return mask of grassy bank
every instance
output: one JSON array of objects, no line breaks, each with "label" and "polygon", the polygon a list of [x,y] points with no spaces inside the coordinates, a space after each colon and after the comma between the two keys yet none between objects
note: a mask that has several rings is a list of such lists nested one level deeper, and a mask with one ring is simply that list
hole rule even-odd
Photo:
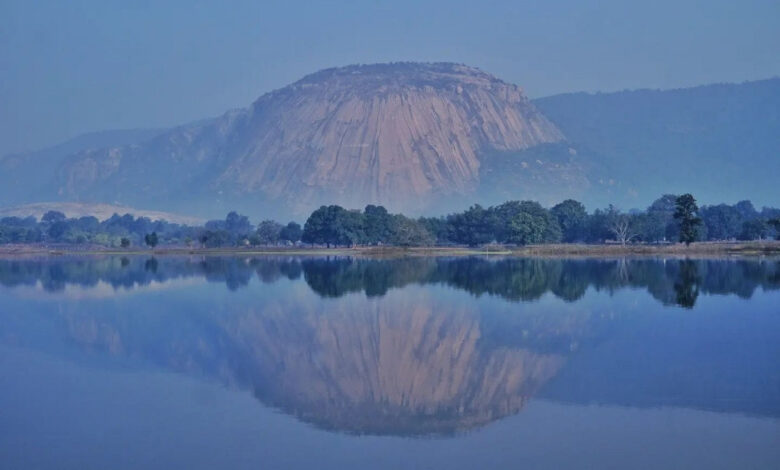
[{"label": "grassy bank", "polygon": [[162,247],[154,250],[142,249],[120,249],[100,247],[28,245],[0,245],[0,256],[51,255],[153,255],[157,256],[172,255],[249,255],[253,256],[268,255],[296,255],[319,256],[357,255],[377,257],[410,256],[459,256],[482,255],[509,256],[545,256],[588,257],[639,256],[757,256],[780,255],[780,241],[750,241],[748,242],[706,242],[694,243],[688,246],[681,244],[659,245],[552,244],[520,246],[522,247],[493,245],[479,248],[461,247],[356,247],[352,248],[292,247],[268,247],[197,249],[182,247]]}]

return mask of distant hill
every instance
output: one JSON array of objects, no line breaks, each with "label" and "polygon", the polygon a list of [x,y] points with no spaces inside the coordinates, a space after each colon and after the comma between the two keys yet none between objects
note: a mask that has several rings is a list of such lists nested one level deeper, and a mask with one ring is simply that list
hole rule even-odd
[{"label": "distant hill", "polygon": [[720,84],[673,90],[643,90],[593,94],[581,93],[565,94],[534,100],[534,104],[563,131],[571,145],[591,153],[610,170],[611,176],[621,184],[614,201],[626,208],[646,205],[648,201],[662,193],[691,192],[704,202],[735,202],[748,197],[759,205],[776,205],[780,197],[780,78],[738,84]]},{"label": "distant hill", "polygon": [[76,218],[84,216],[94,216],[101,220],[105,220],[116,214],[122,215],[130,214],[136,217],[146,217],[152,220],[163,220],[174,223],[188,225],[200,225],[204,223],[204,219],[157,211],[136,209],[128,207],[118,206],[106,204],[88,203],[56,202],[49,202],[45,203],[35,203],[12,207],[0,208],[0,218],[13,216],[20,217],[34,216],[39,220],[47,211],[60,211],[70,218]]},{"label": "distant hill", "polygon": [[51,147],[32,152],[12,154],[0,157],[0,205],[16,204],[39,201],[43,193],[48,193],[57,171],[67,156],[79,152],[113,146],[118,146],[141,142],[160,134],[165,129],[126,129],[124,130],[109,130],[90,133],[85,134]]},{"label": "distant hill", "polygon": [[663,91],[643,90],[596,94],[574,93],[528,101],[520,88],[474,68],[452,63],[398,63],[341,67],[320,71],[263,96],[248,107],[171,129],[111,131],[86,135],[47,150],[0,158],[0,206],[43,201],[72,201],[141,207],[217,218],[234,209],[256,218],[301,219],[318,205],[335,203],[354,208],[374,203],[411,214],[434,214],[457,210],[476,202],[486,205],[510,199],[535,199],[548,206],[567,198],[578,198],[592,209],[612,202],[623,209],[642,208],[663,193],[692,192],[702,203],[731,202],[750,198],[759,206],[778,204],[777,176],[780,172],[780,79]]},{"label": "distant hill", "polygon": [[[56,197],[84,201],[120,201],[135,205],[164,204],[167,209],[179,209],[178,203],[186,201],[186,205],[236,207],[254,211],[305,214],[325,202],[355,207],[377,202],[395,210],[418,212],[462,196],[472,197],[479,189],[481,161],[491,152],[519,152],[538,145],[563,141],[563,134],[534,107],[519,88],[472,67],[446,63],[425,64],[401,63],[343,67],[316,72],[282,89],[263,95],[248,108],[232,111],[216,119],[173,129],[143,143],[83,151],[65,158],[52,184]],[[529,197],[551,179],[558,191],[581,181],[558,179],[559,165],[578,167],[567,160],[550,166],[546,161],[533,162],[533,168],[543,179],[517,177],[529,187]]]}]

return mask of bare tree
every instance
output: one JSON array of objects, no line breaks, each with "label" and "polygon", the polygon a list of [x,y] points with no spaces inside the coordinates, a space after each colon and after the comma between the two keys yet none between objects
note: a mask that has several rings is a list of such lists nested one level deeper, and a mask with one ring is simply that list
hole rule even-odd
[{"label": "bare tree", "polygon": [[631,224],[631,220],[629,216],[624,214],[615,215],[610,224],[609,229],[615,236],[616,240],[622,245],[624,245],[638,235],[632,230]]}]

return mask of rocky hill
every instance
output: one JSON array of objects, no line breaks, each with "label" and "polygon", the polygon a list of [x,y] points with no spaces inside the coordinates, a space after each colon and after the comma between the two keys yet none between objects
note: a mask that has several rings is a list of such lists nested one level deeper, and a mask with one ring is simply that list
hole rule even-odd
[{"label": "rocky hill", "polygon": [[[470,198],[479,190],[481,173],[488,167],[487,156],[519,152],[544,144],[560,143],[565,136],[529,102],[520,88],[468,66],[444,63],[429,64],[405,63],[334,68],[314,73],[289,86],[264,95],[246,109],[231,111],[220,117],[171,130],[142,143],[81,151],[67,158],[60,167],[52,186],[61,200],[109,201],[179,210],[176,202],[201,205],[217,202],[233,206],[280,207],[302,214],[327,201],[358,207],[368,203],[382,203],[395,210],[418,211],[454,197]],[[527,183],[582,185],[582,171],[566,157],[564,161],[528,161],[517,170],[528,174]],[[569,183],[558,176],[572,167],[574,176]]]},{"label": "rocky hill", "polygon": [[520,88],[474,68],[450,63],[394,63],[326,69],[263,96],[247,108],[230,111],[221,116],[165,130],[115,131],[87,135],[43,151],[0,158],[0,206],[45,201],[70,201],[142,207],[207,217],[223,216],[228,210],[239,210],[253,217],[304,218],[310,210],[326,202],[357,208],[373,202],[411,214],[435,214],[460,209],[476,202],[486,205],[513,199],[535,199],[548,206],[570,197],[582,200],[591,209],[613,203],[624,209],[645,207],[660,194],[691,192],[703,203],[731,202],[751,197],[758,206],[777,204],[776,175],[780,170],[780,79],[673,90],[643,90],[596,94],[572,93],[529,101]]}]

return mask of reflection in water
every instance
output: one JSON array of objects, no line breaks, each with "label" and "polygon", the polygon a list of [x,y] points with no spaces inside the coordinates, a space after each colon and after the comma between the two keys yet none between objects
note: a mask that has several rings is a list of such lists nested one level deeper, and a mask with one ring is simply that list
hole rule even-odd
[{"label": "reflection in water", "polygon": [[321,297],[337,298],[349,293],[362,292],[371,297],[382,297],[390,289],[415,284],[442,284],[466,291],[477,296],[487,294],[514,301],[537,300],[548,292],[564,300],[573,302],[581,298],[589,287],[611,292],[624,288],[643,288],[665,305],[676,304],[686,308],[693,307],[700,292],[707,294],[732,294],[749,299],[757,287],[769,290],[780,289],[780,261],[660,259],[565,260],[561,259],[511,259],[490,260],[479,258],[404,258],[388,260],[341,258],[257,258],[221,257],[179,258],[102,257],[98,258],[65,258],[38,260],[0,260],[0,285],[11,286],[41,284],[46,291],[61,291],[67,283],[94,287],[101,280],[117,288],[130,288],[182,277],[200,276],[211,282],[222,282],[232,291],[247,286],[254,275],[267,284],[283,278],[294,280],[302,275],[309,287]]},{"label": "reflection in water", "polygon": [[675,282],[674,287],[676,294],[676,303],[681,306],[687,308],[693,308],[698,297],[700,280],[697,266],[692,260],[682,260],[679,266],[679,273]]},{"label": "reflection in water", "polygon": [[[618,388],[607,373],[599,377],[605,393],[576,373],[596,356],[594,370],[636,349],[638,361],[627,368],[637,374],[654,367],[654,355],[665,330],[673,334],[663,346],[669,351],[692,338],[680,336],[686,330],[656,327],[652,335],[633,337],[609,358],[598,357],[603,345],[618,345],[635,320],[618,308],[615,312],[586,302],[587,292],[612,294],[625,287],[644,289],[663,304],[693,308],[700,294],[733,294],[746,299],[757,289],[779,289],[777,261],[507,259],[492,261],[476,258],[406,258],[393,260],[293,258],[173,258],[107,257],[42,260],[0,260],[0,284],[8,287],[41,285],[47,291],[61,291],[68,285],[96,286],[102,283],[123,289],[196,276],[246,294],[220,298],[197,296],[192,292],[151,299],[129,299],[118,303],[62,301],[57,306],[25,304],[25,310],[0,310],[2,324],[21,327],[4,332],[6,337],[34,337],[41,334],[26,322],[36,310],[57,336],[101,356],[139,359],[169,370],[217,380],[229,386],[250,390],[260,401],[323,428],[352,433],[412,435],[448,434],[477,427],[520,411],[526,402],[552,384],[546,396],[564,401],[599,400]],[[710,358],[692,354],[689,363],[677,361],[676,368],[699,373],[698,380],[720,394],[702,398],[695,386],[683,390],[670,383],[649,398],[634,389],[612,399],[619,404],[679,405],[780,416],[776,395],[779,380],[770,374],[751,386],[759,400],[748,401],[738,383],[722,387],[722,373],[749,363],[755,357],[771,357],[776,348],[768,349],[759,336],[751,340],[762,349],[721,357],[721,367],[700,368]],[[259,291],[248,286],[254,277],[266,284],[291,280]],[[538,301],[546,292],[559,299],[553,306]],[[664,383],[663,369],[654,371],[653,381]],[[777,325],[776,316],[767,316],[768,326]],[[757,336],[773,330],[761,327]]]},{"label": "reflection in water", "polygon": [[482,348],[479,317],[467,309],[447,309],[424,296],[395,297],[386,303],[372,304],[354,298],[345,305],[328,304],[321,312],[290,316],[282,309],[261,312],[248,311],[223,326],[231,341],[249,353],[244,358],[248,380],[261,400],[322,427],[352,432],[413,435],[432,433],[448,433],[481,425],[518,411],[530,396],[557,371],[563,361],[559,355],[538,353],[527,349]]}]

